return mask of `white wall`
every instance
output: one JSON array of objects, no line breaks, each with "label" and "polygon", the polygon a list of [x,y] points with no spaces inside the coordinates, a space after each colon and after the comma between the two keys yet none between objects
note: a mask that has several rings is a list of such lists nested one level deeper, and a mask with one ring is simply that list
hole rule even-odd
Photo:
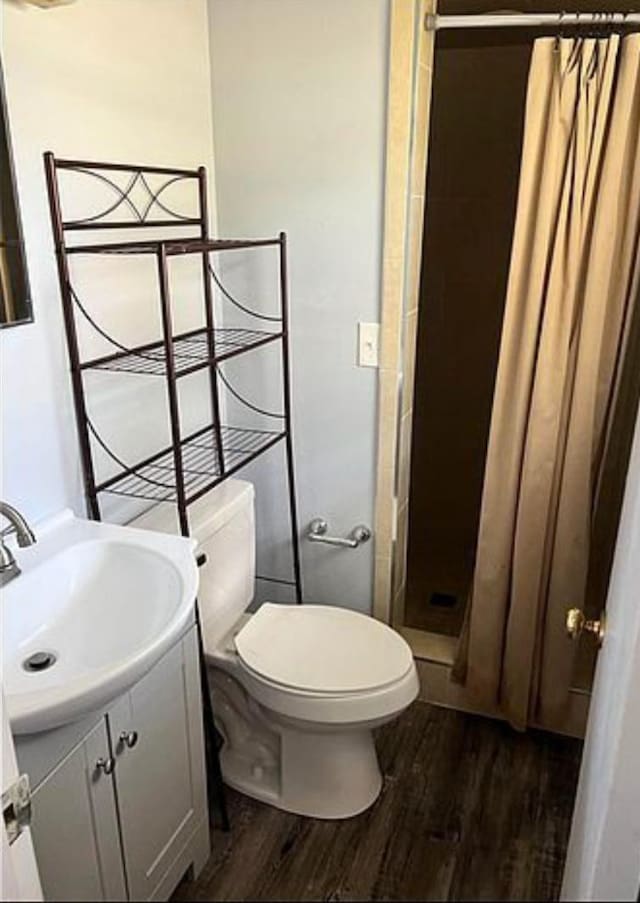
[{"label": "white wall", "polygon": [[[208,36],[205,0],[88,0],[46,11],[2,0],[2,54],[9,115],[36,322],[1,331],[3,476],[1,494],[35,520],[68,505],[83,511],[82,491],[59,296],[41,154],[50,149],[59,156],[176,166],[213,165]],[[98,375],[97,394],[110,397],[108,408],[122,413],[126,428],[116,435],[107,430],[119,449],[130,453],[141,437],[150,444],[154,424],[164,419],[155,415],[151,401],[164,404],[162,380],[134,384],[112,374]],[[104,266],[84,279],[83,288],[122,340],[132,340],[148,327],[141,303],[142,283],[139,273],[128,283],[129,273],[118,275]],[[144,301],[157,311],[156,297],[147,292]],[[193,295],[191,275],[185,278]]]},{"label": "white wall", "polygon": [[[376,371],[356,367],[357,322],[379,320],[381,264],[388,0],[209,0],[218,216],[221,236],[276,235],[282,228],[289,235],[295,441],[301,522],[303,529],[315,514],[327,517],[332,531],[344,535],[358,522],[372,523],[375,492]],[[354,553],[302,542],[306,601],[324,601],[367,611],[371,609],[373,542]],[[258,488],[259,556],[262,572],[283,576],[287,566],[287,537],[281,457],[275,452],[250,473]],[[273,294],[274,272],[244,255],[226,263],[224,277],[238,294],[265,310]],[[249,380],[239,362],[229,373],[256,401],[277,406],[279,393],[268,373],[273,363],[266,354],[252,357]],[[262,595],[275,596],[271,587]]]}]

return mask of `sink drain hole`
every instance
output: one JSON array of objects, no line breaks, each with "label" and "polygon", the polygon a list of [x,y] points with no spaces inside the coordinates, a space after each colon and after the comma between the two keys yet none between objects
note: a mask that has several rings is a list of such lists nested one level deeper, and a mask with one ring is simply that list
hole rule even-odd
[{"label": "sink drain hole", "polygon": [[47,669],[53,666],[56,661],[56,655],[51,652],[40,651],[29,656],[23,663],[23,668],[28,672],[39,672]]}]

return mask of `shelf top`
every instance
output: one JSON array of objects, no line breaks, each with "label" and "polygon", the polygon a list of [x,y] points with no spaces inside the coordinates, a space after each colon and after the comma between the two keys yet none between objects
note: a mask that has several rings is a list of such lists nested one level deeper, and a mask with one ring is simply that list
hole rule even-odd
[{"label": "shelf top", "polygon": [[163,253],[168,256],[224,250],[242,249],[265,246],[274,246],[281,243],[281,237],[260,239],[215,239],[203,240],[199,238],[191,239],[172,239],[77,245],[72,247],[67,247],[66,252],[70,254],[159,254]]}]

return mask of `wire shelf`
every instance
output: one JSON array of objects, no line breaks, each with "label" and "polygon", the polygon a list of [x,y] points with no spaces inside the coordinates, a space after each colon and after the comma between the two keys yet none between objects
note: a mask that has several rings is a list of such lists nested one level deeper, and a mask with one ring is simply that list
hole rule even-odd
[{"label": "wire shelf", "polygon": [[[220,469],[214,429],[210,426],[185,439],[181,444],[185,494],[189,504],[273,445],[285,436],[284,431],[270,431],[221,426],[224,463],[224,472]],[[160,501],[177,502],[177,496],[173,449],[169,447],[151,460],[135,466],[121,476],[115,476],[96,487],[97,491],[109,492],[116,495]]]},{"label": "wire shelf", "polygon": [[[241,328],[216,328],[214,331],[215,355],[212,359],[209,351],[207,330],[203,329],[175,337],[172,344],[177,378],[186,375],[208,366],[211,362],[218,362],[282,338],[282,332],[274,332]],[[104,357],[84,362],[80,369],[95,369],[144,375],[163,376],[167,373],[165,348],[162,340],[148,345],[121,351]]]},{"label": "wire shelf", "polygon": [[[279,244],[279,238],[251,239],[176,239],[156,241],[135,241],[77,245],[66,248],[66,254],[152,254],[157,255],[162,251],[168,256],[173,256],[197,253],[205,253],[236,249],[240,250],[261,247],[275,246]],[[94,229],[105,228],[105,222],[89,224]],[[132,225],[155,225],[152,223],[138,222]],[[107,223],[106,225],[121,225]],[[188,225],[190,221],[184,224]]]}]

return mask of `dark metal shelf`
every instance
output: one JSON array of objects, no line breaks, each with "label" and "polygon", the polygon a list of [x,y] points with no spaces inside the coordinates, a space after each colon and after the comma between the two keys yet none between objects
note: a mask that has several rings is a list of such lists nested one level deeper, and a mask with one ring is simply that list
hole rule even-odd
[{"label": "dark metal shelf", "polygon": [[[210,239],[204,240],[200,238],[140,241],[114,242],[78,245],[66,248],[66,254],[158,254],[163,250],[166,256],[171,256],[227,250],[244,249],[259,247],[276,246],[281,242],[278,237],[262,239]],[[95,229],[108,227],[123,228],[121,223],[111,223],[89,224],[77,223],[73,227],[77,229],[82,227]],[[185,221],[181,225],[190,225],[193,221]],[[153,225],[160,225],[156,221]]]},{"label": "dark metal shelf", "polygon": [[[215,355],[210,354],[207,330],[204,328],[175,336],[172,343],[176,377],[181,377],[205,368],[212,363],[220,362],[283,338],[283,333],[241,328],[215,328],[214,333]],[[95,369],[144,375],[165,376],[167,371],[165,346],[163,340],[121,351],[84,362],[80,365],[82,370]]]},{"label": "dark metal shelf", "polygon": [[[187,504],[194,501],[285,437],[286,432],[249,429],[227,426],[221,426],[224,467],[221,471],[214,426],[208,426],[185,438],[181,443],[184,486]],[[96,486],[96,491],[131,497],[160,501],[176,502],[177,494],[173,447],[170,446]]]},{"label": "dark metal shelf", "polygon": [[[90,517],[101,519],[100,493],[175,503],[181,534],[190,535],[188,505],[283,439],[290,518],[292,560],[296,602],[303,601],[291,423],[291,373],[288,328],[289,313],[286,234],[260,238],[214,238],[210,237],[206,170],[56,158],[48,151],[44,160],[85,489]],[[94,370],[165,377],[170,444],[132,465],[121,458],[89,417],[86,393],[92,388],[82,375]],[[91,304],[78,296],[71,261],[95,255],[113,255],[114,267],[120,255],[147,255],[149,275],[155,282],[162,325],[161,338],[133,347],[115,339],[93,315]],[[239,299],[225,285],[215,266],[215,253],[236,249],[271,250],[277,252],[277,296],[269,299],[276,309],[264,313],[254,299]],[[265,410],[236,389],[221,362],[271,343],[278,349],[282,380],[282,400],[278,410]],[[170,258],[195,254],[200,268],[203,321],[198,329],[174,333],[175,306],[170,275]],[[208,373],[209,425],[185,437],[182,432],[178,378],[200,370]],[[106,343],[104,353],[90,360],[81,361],[77,324],[80,315]],[[220,304],[232,303],[247,318],[247,328],[218,328],[215,292],[219,293]],[[245,413],[244,426],[222,426],[221,409],[227,392]],[[113,476],[97,478],[95,457],[98,448],[112,461]],[[63,209],[59,178],[64,173],[64,196],[68,198],[78,188],[72,218]],[[262,429],[263,419],[257,420],[257,429],[247,428],[256,418],[267,418],[273,429]],[[85,195],[92,203],[78,204]],[[90,185],[100,190],[84,192]]]}]

